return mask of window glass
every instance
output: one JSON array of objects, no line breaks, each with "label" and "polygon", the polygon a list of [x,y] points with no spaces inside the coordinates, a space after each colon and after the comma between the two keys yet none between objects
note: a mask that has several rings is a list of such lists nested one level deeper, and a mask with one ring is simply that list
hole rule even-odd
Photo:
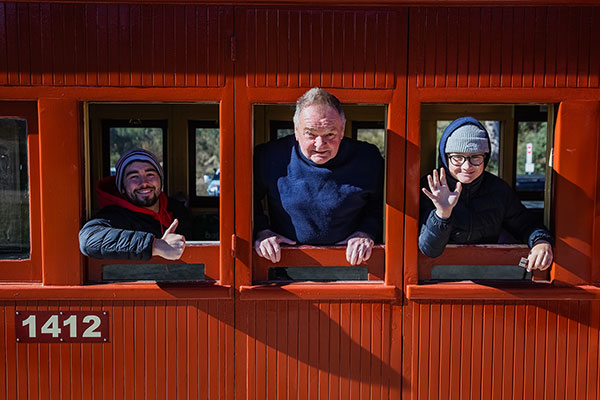
[{"label": "window glass", "polygon": [[517,126],[516,182],[515,188],[520,195],[523,203],[527,208],[534,209],[544,209],[544,203],[543,199],[545,187],[547,125],[547,121],[518,121]]},{"label": "window glass", "polygon": [[204,264],[112,264],[103,266],[102,273],[102,281],[159,281],[163,282],[176,281],[205,281],[205,268]]},{"label": "window glass", "polygon": [[27,120],[11,118],[0,118],[0,221],[2,221],[2,228],[0,232],[0,259],[17,259],[30,258],[29,206],[27,150]]},{"label": "window glass", "polygon": [[219,148],[220,144],[219,131],[218,127],[194,126],[195,148],[195,164],[196,170],[195,179],[196,185],[195,192],[198,197],[206,196],[217,197],[220,195],[220,157]]}]

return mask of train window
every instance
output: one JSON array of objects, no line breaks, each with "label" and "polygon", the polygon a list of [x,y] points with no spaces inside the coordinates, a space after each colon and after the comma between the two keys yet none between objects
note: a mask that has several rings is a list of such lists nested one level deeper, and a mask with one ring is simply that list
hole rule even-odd
[{"label": "train window", "polygon": [[[550,188],[545,176],[551,140],[551,118],[546,105],[494,104],[426,104],[422,106],[421,125],[421,177],[430,174],[437,165],[438,156],[438,145],[444,129],[456,118],[464,116],[472,116],[480,121],[485,127],[490,137],[491,145],[491,158],[486,170],[499,176],[515,189],[521,201],[540,222],[550,227],[549,212]],[[432,259],[420,254],[419,259],[420,270],[419,274],[420,280],[487,280],[531,280],[531,275],[518,265],[521,257],[526,257],[529,250],[508,232],[503,230],[500,235],[497,243],[468,245],[470,257],[461,254],[464,245],[448,245],[440,257]],[[511,244],[504,247],[498,243]]]},{"label": "train window", "polygon": [[89,105],[90,149],[90,183],[88,189],[88,218],[92,217],[100,208],[95,192],[102,179],[113,174],[116,162],[122,154],[132,148],[141,147],[156,154],[164,168],[165,176],[164,191],[170,199],[184,203],[189,214],[189,231],[186,235],[186,241],[189,245],[184,254],[185,261],[166,264],[158,257],[144,263],[125,263],[114,260],[88,260],[88,281],[135,281],[139,280],[170,281],[219,281],[219,245],[220,213],[219,208],[220,186],[220,137],[218,104],[191,104],[95,103]]},{"label": "train window", "polygon": [[220,142],[220,135],[218,125],[213,121],[189,121],[189,127],[188,132],[189,136],[190,164],[192,168],[190,172],[190,190],[192,201],[196,205],[210,206],[218,207],[218,199],[220,195],[220,154],[219,150]]},{"label": "train window", "polygon": [[2,229],[0,233],[0,259],[24,259],[30,257],[30,236],[28,174],[27,149],[27,121],[19,118],[0,118],[0,219],[2,223]]},{"label": "train window", "polygon": [[383,157],[385,157],[385,129],[383,121],[352,121],[351,125],[352,129],[352,137],[355,139],[373,144],[378,148]]},{"label": "train window", "polygon": [[[283,249],[281,262],[275,264],[259,256],[254,252],[253,282],[278,281],[303,281],[330,282],[362,280],[384,281],[384,248],[382,244],[376,244],[370,260],[356,267],[351,267],[346,260],[345,245],[329,246],[288,246]],[[369,105],[343,104],[346,120],[345,136],[375,144],[383,155],[385,153],[385,125],[387,109],[385,105]],[[283,138],[294,133],[293,117],[294,107],[290,104],[257,104],[253,106],[254,126],[254,146]],[[263,199],[262,206],[268,216],[267,202]]]},{"label": "train window", "polygon": [[167,120],[142,120],[138,119],[120,120],[102,119],[103,135],[103,154],[105,158],[104,167],[104,175],[115,175],[114,167],[120,157],[128,151],[134,148],[142,148],[150,151],[155,154],[160,161],[162,166],[166,169],[164,155],[166,142],[165,138],[167,129]]}]

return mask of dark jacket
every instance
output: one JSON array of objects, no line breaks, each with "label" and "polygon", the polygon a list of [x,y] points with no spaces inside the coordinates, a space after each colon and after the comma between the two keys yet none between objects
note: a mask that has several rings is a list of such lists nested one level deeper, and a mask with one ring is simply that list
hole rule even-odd
[{"label": "dark jacket", "polygon": [[[447,243],[466,244],[485,244],[498,243],[501,236],[507,232],[515,238],[531,247],[540,239],[552,243],[553,239],[549,232],[541,225],[537,223],[534,216],[523,206],[515,192],[506,182],[494,175],[484,171],[482,175],[469,184],[464,184],[457,204],[448,219],[442,219],[435,214],[435,208],[431,200],[421,192],[420,203],[420,231],[418,243],[421,252],[430,257],[437,257],[442,253]],[[444,153],[446,142],[454,130],[466,123],[480,123],[471,118],[461,118],[448,126],[440,141],[440,156],[438,160],[439,165],[446,170],[446,176],[450,190],[454,190],[457,182],[450,174]],[[426,177],[421,178],[421,187],[429,188]],[[485,158],[486,166],[490,157]]]},{"label": "dark jacket", "polygon": [[117,192],[113,176],[100,181],[97,188],[97,192],[102,208],[95,217],[86,223],[79,234],[80,249],[84,255],[95,258],[126,259],[138,259],[147,260],[152,257],[152,247],[155,237],[161,237],[176,217],[179,222],[176,233],[189,237],[191,228],[187,210],[183,204],[175,199],[169,198],[162,192],[159,198],[160,204],[159,213],[134,205]]},{"label": "dark jacket", "polygon": [[[330,245],[344,240],[355,231],[361,231],[371,236],[375,241],[379,241],[382,233],[383,205],[383,159],[375,146],[367,143],[347,138],[342,139],[336,157],[323,164],[317,164],[306,158],[301,152],[294,135],[256,147],[255,153],[254,190],[254,223],[255,233],[267,228],[299,243],[318,245]],[[263,212],[261,201],[266,196],[268,201],[269,219]]]}]

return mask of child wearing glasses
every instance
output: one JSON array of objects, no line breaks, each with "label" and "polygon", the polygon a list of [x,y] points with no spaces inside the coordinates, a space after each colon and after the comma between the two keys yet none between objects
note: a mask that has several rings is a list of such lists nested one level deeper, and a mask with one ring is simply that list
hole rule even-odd
[{"label": "child wearing glasses", "polygon": [[438,170],[423,178],[421,182],[422,192],[420,204],[420,231],[418,243],[421,252],[430,257],[440,256],[447,243],[464,244],[486,244],[497,243],[503,230],[525,243],[531,248],[528,258],[528,270],[538,269],[543,270],[551,266],[553,255],[551,243],[553,239],[549,232],[541,225],[536,222],[534,217],[522,204],[513,189],[503,180],[485,170],[490,158],[490,141],[486,130],[480,122],[471,117],[461,117],[451,123],[444,131],[439,144]]}]

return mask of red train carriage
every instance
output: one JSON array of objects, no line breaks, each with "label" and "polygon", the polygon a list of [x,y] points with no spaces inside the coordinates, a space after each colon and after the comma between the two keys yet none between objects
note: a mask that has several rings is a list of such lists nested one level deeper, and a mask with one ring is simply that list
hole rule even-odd
[{"label": "red train carriage", "polygon": [[[599,397],[600,283],[600,152],[600,8],[592,2],[541,1],[382,1],[367,5],[359,2],[164,2],[0,2],[0,258],[0,398],[272,398],[421,398],[595,399]],[[346,135],[377,142],[386,159],[384,244],[377,246],[369,262],[353,268],[347,264],[342,247],[292,247],[284,249],[282,263],[272,266],[252,252],[252,162],[254,145],[291,133],[292,104],[308,87],[324,87],[342,100],[348,119]],[[555,262],[549,271],[525,277],[516,265],[528,249],[521,245],[450,246],[437,260],[418,255],[419,177],[434,167],[436,132],[448,121],[467,114],[489,123],[496,143],[494,172],[511,184],[556,236]],[[79,253],[77,231],[98,208],[93,187],[111,168],[126,144],[145,145],[159,153],[166,170],[165,191],[188,199],[199,240],[190,243],[179,263],[155,258],[148,263],[88,259]],[[534,174],[523,172],[523,147],[530,139],[536,155]]]}]

